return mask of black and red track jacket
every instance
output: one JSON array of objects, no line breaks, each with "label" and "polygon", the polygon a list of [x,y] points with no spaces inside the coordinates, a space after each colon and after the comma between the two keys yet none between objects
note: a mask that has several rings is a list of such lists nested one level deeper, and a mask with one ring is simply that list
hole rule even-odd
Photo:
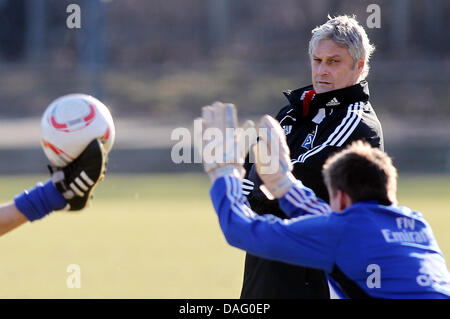
[{"label": "black and red track jacket", "polygon": [[[283,92],[290,104],[280,110],[276,117],[285,131],[293,165],[293,173],[295,177],[301,180],[304,185],[312,189],[318,197],[328,201],[328,193],[322,177],[321,169],[326,159],[332,154],[356,140],[362,139],[368,142],[374,147],[384,149],[381,125],[369,101],[369,91],[367,82],[363,81],[355,85],[323,93],[316,94],[311,86],[291,91]],[[329,298],[329,290],[325,274],[318,270],[300,267],[267,260],[247,254],[246,258],[241,298]],[[284,218],[284,214],[279,207],[277,200],[270,200],[258,189],[262,182],[256,171],[255,165],[247,161],[245,165],[246,175],[243,184],[243,192],[247,197],[253,211],[259,214],[271,214]]]}]

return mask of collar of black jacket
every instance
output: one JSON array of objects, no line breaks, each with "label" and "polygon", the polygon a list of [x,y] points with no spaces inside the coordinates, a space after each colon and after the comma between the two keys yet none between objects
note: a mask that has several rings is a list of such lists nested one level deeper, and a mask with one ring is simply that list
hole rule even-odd
[{"label": "collar of black jacket", "polygon": [[[315,95],[310,104],[308,115],[310,116],[314,116],[320,108],[330,109],[336,109],[348,106],[353,103],[361,101],[366,102],[369,98],[369,90],[367,81],[361,81],[361,82],[352,86],[340,89],[317,94]],[[302,96],[305,91],[313,90],[313,85],[294,90],[290,90],[283,92],[289,102],[294,108],[297,118],[301,117],[303,106]]]}]

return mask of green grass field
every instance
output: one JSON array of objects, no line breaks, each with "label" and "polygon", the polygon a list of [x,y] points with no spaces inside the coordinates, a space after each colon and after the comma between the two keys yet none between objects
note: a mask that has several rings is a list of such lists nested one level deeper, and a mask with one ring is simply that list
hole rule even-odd
[{"label": "green grass field", "polygon": [[[1,263],[0,268],[0,298],[239,298],[243,269],[244,253],[227,245],[220,231],[217,220],[208,196],[209,181],[204,175],[175,175],[110,176],[96,189],[95,200],[90,208],[81,213],[55,213],[41,221],[30,223],[0,238]],[[423,212],[432,226],[445,256],[450,256],[450,176],[438,177],[400,177],[399,194],[400,202]],[[29,188],[44,177],[29,176],[25,177],[0,177],[0,201],[7,201],[25,188]],[[66,268],[71,264],[78,264],[81,268],[81,288],[68,288],[66,282],[69,275]]]}]

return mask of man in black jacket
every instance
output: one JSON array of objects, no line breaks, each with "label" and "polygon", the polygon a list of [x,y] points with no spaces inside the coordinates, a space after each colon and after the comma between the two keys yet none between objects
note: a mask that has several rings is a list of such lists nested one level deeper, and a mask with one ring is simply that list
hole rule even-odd
[{"label": "man in black jacket", "polygon": [[[339,15],[313,30],[309,48],[313,85],[284,93],[290,104],[279,111],[276,117],[285,131],[292,161],[294,165],[293,174],[316,193],[318,197],[328,201],[328,194],[321,175],[322,166],[327,158],[353,141],[362,139],[383,150],[383,137],[380,123],[369,101],[369,92],[368,83],[364,80],[369,70],[368,62],[374,48],[369,42],[367,34],[354,18]],[[327,276],[321,271],[268,260],[247,254],[245,262],[244,279],[241,298],[330,298]],[[271,214],[281,217],[285,217],[276,200],[268,200],[259,188],[262,183],[253,164],[245,162],[246,175],[243,184],[243,192],[247,197],[252,209],[259,214]]]}]

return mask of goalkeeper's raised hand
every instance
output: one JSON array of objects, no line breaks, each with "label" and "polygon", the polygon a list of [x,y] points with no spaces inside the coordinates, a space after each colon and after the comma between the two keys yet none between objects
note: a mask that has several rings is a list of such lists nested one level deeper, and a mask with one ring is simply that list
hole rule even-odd
[{"label": "goalkeeper's raised hand", "polygon": [[0,205],[0,236],[18,227],[28,221],[33,221],[41,219],[53,211],[60,210],[67,207],[68,209],[73,211],[85,208],[95,188],[103,178],[106,170],[106,154],[100,141],[96,139],[92,141],[80,155],[74,161],[64,168],[59,168],[49,167],[51,172],[52,178],[45,183],[38,183],[35,187],[30,190],[26,190],[14,198],[14,202],[7,203]]},{"label": "goalkeeper's raised hand", "polygon": [[49,167],[51,174],[51,178],[46,184],[38,183],[34,188],[19,195],[14,198],[14,203],[18,210],[30,221],[38,220],[42,218],[53,211],[65,208],[72,211],[84,209],[92,195],[93,190],[103,178],[106,170],[106,154],[100,140],[94,139],[76,159],[64,168]]},{"label": "goalkeeper's raised hand", "polygon": [[225,104],[220,102],[216,102],[210,106],[206,106],[202,108],[202,129],[203,133],[201,137],[202,143],[202,157],[205,172],[208,174],[212,182],[219,177],[230,174],[242,179],[245,173],[243,166],[246,154],[248,150],[247,143],[241,140],[244,130],[254,128],[253,122],[249,121],[245,123],[244,128],[239,128],[236,109],[233,104]]},{"label": "goalkeeper's raised hand", "polygon": [[94,139],[76,159],[64,168],[60,168],[49,166],[48,165],[53,183],[67,201],[68,206],[68,210],[74,211],[81,210],[86,207],[88,201],[92,196],[94,190],[100,181],[103,180],[106,170],[106,163],[107,155],[102,144],[99,140]]},{"label": "goalkeeper's raised hand", "polygon": [[279,198],[288,192],[290,188],[294,186],[296,180],[292,173],[292,165],[290,157],[290,152],[286,140],[285,134],[279,123],[269,115],[264,115],[259,122],[259,140],[253,150],[256,155],[256,169],[261,179],[264,183],[260,188],[265,195],[270,199]]}]

